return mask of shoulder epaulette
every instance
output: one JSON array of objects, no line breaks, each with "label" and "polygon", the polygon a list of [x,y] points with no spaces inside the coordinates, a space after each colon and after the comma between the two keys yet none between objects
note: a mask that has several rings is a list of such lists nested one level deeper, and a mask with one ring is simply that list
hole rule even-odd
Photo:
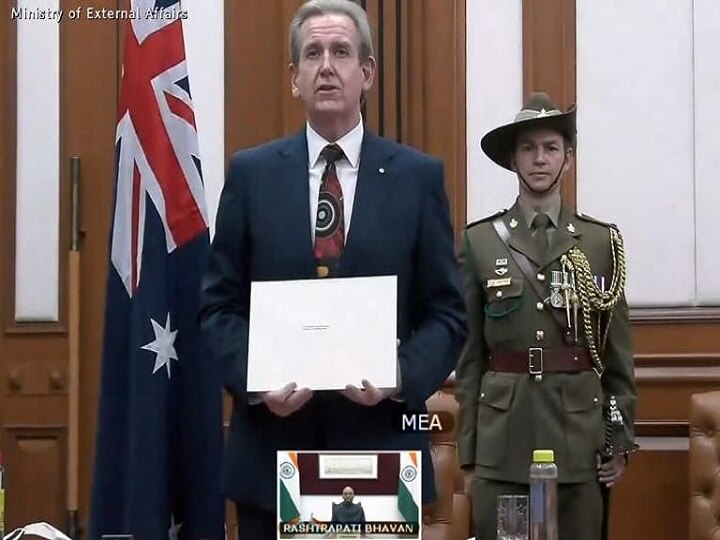
[{"label": "shoulder epaulette", "polygon": [[584,221],[597,224],[605,227],[610,228],[618,229],[617,225],[613,223],[604,222],[593,217],[578,211],[575,212],[576,217]]},{"label": "shoulder epaulette", "polygon": [[467,230],[477,225],[491,221],[497,217],[503,215],[507,213],[508,209],[502,209],[494,214],[486,216],[465,226]]}]

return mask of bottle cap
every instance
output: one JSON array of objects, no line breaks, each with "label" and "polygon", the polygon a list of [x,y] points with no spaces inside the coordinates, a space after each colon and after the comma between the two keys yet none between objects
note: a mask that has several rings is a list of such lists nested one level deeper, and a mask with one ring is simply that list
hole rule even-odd
[{"label": "bottle cap", "polygon": [[549,449],[539,449],[533,451],[533,462],[544,463],[550,463],[554,462],[554,451]]}]

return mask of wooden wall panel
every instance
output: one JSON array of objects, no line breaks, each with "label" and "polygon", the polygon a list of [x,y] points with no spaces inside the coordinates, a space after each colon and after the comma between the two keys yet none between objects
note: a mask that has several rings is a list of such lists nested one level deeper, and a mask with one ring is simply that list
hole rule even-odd
[{"label": "wooden wall panel", "polygon": [[[576,101],[576,29],[575,0],[523,0],[523,95],[525,99],[533,92],[542,91],[548,93],[555,104],[565,110]],[[576,165],[564,180],[561,190],[564,203],[575,209],[576,199]]]},{"label": "wooden wall panel", "polygon": [[379,135],[396,140],[402,140],[402,119],[404,115],[404,105],[402,101],[402,91],[403,79],[401,71],[406,58],[403,52],[403,28],[404,14],[401,1],[396,0],[367,0],[362,2],[372,23],[377,71],[375,85],[369,93],[365,108],[365,117],[367,122]]},{"label": "wooden wall panel", "polygon": [[688,479],[688,460],[687,451],[664,450],[642,451],[635,454],[625,476],[613,490],[609,538],[618,540],[631,539],[678,540],[687,538],[688,509],[687,491]]},{"label": "wooden wall panel", "polygon": [[403,103],[407,103],[407,117],[403,118],[404,128],[403,141],[442,159],[445,165],[446,190],[449,197],[454,228],[457,234],[466,225],[466,136],[465,103],[465,3],[460,0],[448,0],[443,2],[425,1],[403,3],[408,13],[406,21],[407,41],[407,69]]},{"label": "wooden wall panel", "polygon": [[[106,286],[107,282],[110,227],[113,214],[115,159],[115,132],[117,119],[119,78],[121,61],[120,44],[124,36],[125,22],[104,22],[80,20],[65,25],[63,32],[63,66],[65,94],[62,99],[62,113],[65,120],[65,154],[60,157],[66,167],[70,157],[76,155],[81,158],[80,175],[80,227],[84,233],[81,243],[80,343],[79,404],[79,468],[77,472],[80,526],[87,528],[99,397]],[[120,9],[123,5],[120,0],[92,0],[94,9]],[[63,0],[68,6],[77,7],[71,0]]]},{"label": "wooden wall panel", "polygon": [[226,81],[225,114],[226,152],[228,156],[238,149],[250,147],[299,130],[302,125],[303,117],[301,106],[291,97],[287,31],[293,13],[300,2],[296,0],[277,2],[268,2],[264,0],[245,0],[241,2],[225,0],[225,71]]},{"label": "wooden wall panel", "polygon": [[[14,219],[16,134],[16,61],[16,25],[12,23],[9,16],[2,16],[0,20],[0,89],[0,255],[0,324],[0,328],[4,329],[8,321],[12,320],[12,309],[14,302],[13,282],[14,268],[14,240],[15,234]],[[15,5],[14,1],[9,3],[11,7]]]},{"label": "wooden wall panel", "polygon": [[720,369],[716,368],[711,369],[678,367],[676,368],[638,368],[637,373],[638,390],[637,419],[640,423],[650,421],[656,423],[665,423],[669,425],[679,422],[686,426],[688,425],[690,397],[693,393],[698,393],[710,391],[720,388]]},{"label": "wooden wall panel", "polygon": [[[0,411],[2,426],[0,443],[6,458],[8,491],[6,529],[34,520],[51,521],[62,528],[66,528],[66,490],[68,474],[79,481],[80,520],[87,523],[96,421],[109,230],[113,195],[114,149],[119,64],[118,47],[119,24],[114,21],[96,22],[82,17],[72,22],[62,21],[60,28],[60,249],[61,325],[14,324],[12,307],[14,272],[12,265],[14,245],[16,74],[16,25],[9,16],[0,18],[0,119],[0,283]],[[66,259],[69,247],[69,158],[74,155],[81,158],[81,226],[86,234],[81,248],[81,332],[79,470],[67,471],[67,337],[66,333],[67,283]],[[96,9],[118,9],[120,0],[99,0],[92,5]],[[60,7],[67,12],[78,5],[68,0],[62,0]]]},{"label": "wooden wall panel", "polygon": [[[8,493],[5,520],[6,530],[11,530],[29,515],[45,519],[49,516],[64,521],[64,481],[65,471],[64,454],[65,434],[63,430],[65,401],[64,378],[66,342],[63,323],[16,324],[14,318],[15,276],[16,139],[17,119],[17,25],[7,14],[0,22],[0,101],[0,446],[3,452],[3,464],[7,470],[5,477]],[[33,489],[42,490],[45,481],[53,483],[43,493],[33,494]],[[66,279],[65,266],[61,261],[59,279]],[[34,457],[49,458],[40,465],[33,464]],[[60,310],[66,304],[60,287]],[[14,485],[19,497],[11,496]],[[68,239],[61,232],[61,241]],[[45,408],[51,401],[54,408]],[[65,318],[61,310],[60,321]],[[67,222],[61,218],[61,225]]]},{"label": "wooden wall panel", "polygon": [[65,483],[66,439],[64,426],[50,426],[43,428],[38,428],[19,426],[6,426],[3,430],[4,455],[7,463],[6,487],[6,512],[11,518],[6,518],[6,531],[13,530],[17,525],[40,521],[47,521],[57,525],[65,522]]},{"label": "wooden wall panel", "polygon": [[695,320],[691,319],[683,322],[667,321],[661,321],[653,323],[647,323],[635,320],[633,335],[636,353],[640,355],[641,365],[648,365],[643,355],[653,355],[658,362],[662,357],[671,362],[683,364],[688,361],[690,356],[698,358],[720,358],[720,320],[711,321]]},{"label": "wooden wall panel", "polygon": [[689,414],[690,394],[720,388],[720,323],[711,321],[659,321],[651,323],[635,320],[633,324],[633,334],[638,392],[637,419],[641,426],[651,423],[657,427],[664,424],[670,432],[678,422],[683,426],[686,437]]}]

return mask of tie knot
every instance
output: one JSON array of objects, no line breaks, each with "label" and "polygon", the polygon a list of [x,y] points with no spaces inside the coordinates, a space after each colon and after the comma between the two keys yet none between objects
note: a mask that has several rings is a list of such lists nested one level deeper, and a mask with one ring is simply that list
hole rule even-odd
[{"label": "tie knot", "polygon": [[551,220],[549,216],[545,213],[538,213],[534,218],[532,224],[533,228],[537,230],[545,230],[551,225]]},{"label": "tie knot", "polygon": [[323,148],[320,155],[326,160],[327,165],[331,165],[340,159],[344,157],[344,153],[342,149],[339,145],[335,144],[329,144]]}]

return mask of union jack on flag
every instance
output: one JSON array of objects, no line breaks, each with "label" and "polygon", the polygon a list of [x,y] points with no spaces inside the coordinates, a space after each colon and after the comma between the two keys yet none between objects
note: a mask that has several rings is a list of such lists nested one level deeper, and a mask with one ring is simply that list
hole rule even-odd
[{"label": "union jack on flag", "polygon": [[[116,139],[118,147],[118,178],[114,230],[119,232],[112,237],[112,262],[131,296],[138,285],[142,261],[143,239],[146,211],[144,194],[148,195],[163,221],[168,253],[207,230],[207,213],[205,205],[195,121],[190,92],[181,21],[177,20],[139,18],[127,27]],[[179,9],[179,1],[136,0],[133,4],[141,15],[153,8]]]},{"label": "union jack on flag", "polygon": [[110,252],[100,402],[91,510],[90,539],[106,534],[132,534],[136,538],[222,538],[224,509],[221,488],[222,439],[221,386],[218,370],[208,361],[200,334],[197,313],[201,276],[210,243],[195,120],[189,84],[181,18],[172,15],[181,9],[179,0],[132,0],[131,7],[141,18],[127,21],[116,139],[116,193]]}]

